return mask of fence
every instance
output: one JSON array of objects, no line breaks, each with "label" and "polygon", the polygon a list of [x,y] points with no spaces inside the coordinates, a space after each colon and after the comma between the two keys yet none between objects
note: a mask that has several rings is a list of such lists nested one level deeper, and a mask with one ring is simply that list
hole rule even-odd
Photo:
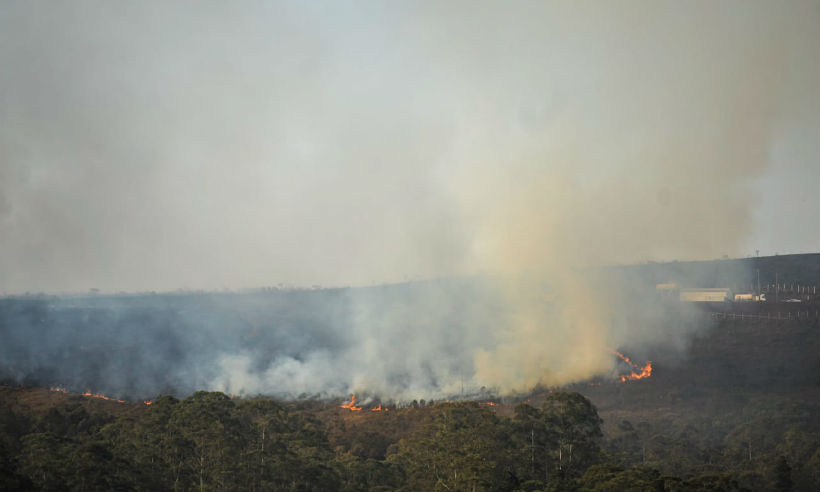
[{"label": "fence", "polygon": [[710,316],[715,319],[734,320],[749,320],[756,319],[779,320],[816,320],[820,319],[820,310],[811,311],[803,310],[805,311],[773,312],[768,312],[764,314],[729,313],[724,312],[710,313]]}]

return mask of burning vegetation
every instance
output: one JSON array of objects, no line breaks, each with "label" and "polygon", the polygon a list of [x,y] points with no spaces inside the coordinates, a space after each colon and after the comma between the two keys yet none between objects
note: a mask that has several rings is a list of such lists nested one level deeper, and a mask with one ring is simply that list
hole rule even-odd
[{"label": "burning vegetation", "polygon": [[[356,404],[356,396],[351,394],[351,401],[346,403],[342,404],[338,407],[350,410],[350,411],[359,412],[363,410],[363,407],[354,405]],[[384,406],[384,408],[380,402],[377,406],[369,409],[370,412],[385,412],[389,411],[388,407]]]},{"label": "burning vegetation", "polygon": [[628,364],[631,370],[631,374],[626,374],[620,375],[620,379],[621,383],[631,380],[645,379],[651,376],[652,372],[652,362],[647,360],[645,365],[641,366],[633,362],[630,358],[615,350],[610,348],[609,351],[627,364]]},{"label": "burning vegetation", "polygon": [[[111,397],[98,393],[94,393],[89,389],[82,393],[75,393],[82,396],[92,398],[124,404],[129,403],[128,401]],[[57,392],[65,394],[69,394],[73,393],[62,387],[56,386],[58,387],[50,387],[49,390],[53,392]],[[142,403],[149,406],[153,403],[151,400],[143,400]]]},{"label": "burning vegetation", "polygon": [[359,407],[355,406],[356,400],[356,399],[355,395],[351,395],[351,400],[349,403],[345,403],[341,405],[340,404],[340,408],[344,408],[349,410],[358,412],[362,410],[362,407]]}]

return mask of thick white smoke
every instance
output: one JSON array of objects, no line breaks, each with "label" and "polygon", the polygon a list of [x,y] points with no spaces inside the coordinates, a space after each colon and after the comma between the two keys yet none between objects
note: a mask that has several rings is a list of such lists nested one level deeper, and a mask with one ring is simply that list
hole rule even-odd
[{"label": "thick white smoke", "polygon": [[[233,332],[178,305],[158,324],[177,337],[172,345],[182,363],[160,385],[123,376],[122,384],[136,391],[203,385],[237,393],[332,394],[363,390],[395,397],[451,394],[483,387],[502,393],[580,380],[613,369],[606,347],[657,339],[658,314],[629,295],[641,286],[599,280],[587,267],[654,260],[699,259],[751,253],[749,240],[760,238],[760,203],[811,195],[818,176],[820,117],[820,16],[817,1],[776,5],[765,2],[599,2],[396,4],[203,3],[195,7],[160,3],[41,5],[9,2],[0,6],[0,67],[0,112],[0,293],[238,288],[278,284],[367,285],[416,279],[481,275],[477,285],[425,283],[407,289],[350,291],[344,302],[312,305],[316,312],[289,324],[286,306],[268,307],[261,319],[237,307],[247,331]],[[812,226],[789,232],[793,248],[816,250],[820,210],[802,206],[790,210]],[[640,312],[645,325],[630,325],[625,306]],[[264,337],[269,356],[262,356],[254,337]],[[802,175],[799,183],[778,177]],[[118,313],[109,326],[122,327]]]}]

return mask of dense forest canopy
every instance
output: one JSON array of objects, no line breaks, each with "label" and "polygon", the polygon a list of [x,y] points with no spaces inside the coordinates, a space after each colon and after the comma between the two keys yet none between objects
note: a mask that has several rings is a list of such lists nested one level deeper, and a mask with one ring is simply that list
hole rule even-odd
[{"label": "dense forest canopy", "polygon": [[727,490],[811,490],[818,484],[820,459],[817,421],[791,408],[735,426],[722,440],[699,425],[673,425],[665,430],[655,423],[619,421],[615,432],[605,437],[596,407],[578,392],[551,391],[544,394],[540,406],[516,403],[508,416],[495,411],[496,406],[467,401],[418,403],[385,412],[355,413],[332,404],[316,402],[280,402],[265,398],[235,400],[218,392],[198,392],[181,400],[166,395],[147,405],[98,401],[62,394],[35,413],[20,405],[24,390],[4,388],[2,405],[0,489],[6,490],[225,490],[360,491],[364,490],[587,491],[627,490],[664,491]]}]

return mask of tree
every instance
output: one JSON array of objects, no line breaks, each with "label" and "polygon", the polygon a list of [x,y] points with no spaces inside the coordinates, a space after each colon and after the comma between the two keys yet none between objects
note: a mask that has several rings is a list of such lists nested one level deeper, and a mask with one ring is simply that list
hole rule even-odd
[{"label": "tree", "polygon": [[407,481],[405,485],[409,490],[467,490],[471,491],[488,490],[498,490],[504,488],[505,453],[508,447],[503,435],[499,431],[499,421],[493,413],[474,402],[442,403],[435,407],[424,425],[409,437],[400,441],[396,454],[390,457],[391,461],[403,467]]},{"label": "tree", "polygon": [[296,410],[288,412],[288,418],[287,431],[282,437],[283,442],[287,443],[287,474],[283,476],[289,481],[286,490],[293,490],[302,492],[313,491],[338,490],[339,486],[339,477],[331,466],[333,457],[323,423],[310,413]]},{"label": "tree", "polygon": [[818,452],[820,452],[820,437],[816,431],[807,432],[805,428],[794,426],[787,431],[782,440],[776,447],[776,451],[785,458],[792,468],[791,473],[794,488],[801,490],[812,490],[820,488],[817,478],[820,473],[820,467],[817,463]]},{"label": "tree", "polygon": [[277,488],[285,484],[275,483],[282,478],[285,473],[287,450],[286,444],[282,439],[288,432],[287,412],[282,406],[271,400],[258,398],[241,402],[236,409],[237,415],[242,429],[244,446],[241,455],[241,464],[247,489],[253,491],[269,488]]},{"label": "tree", "polygon": [[600,418],[594,405],[587,399],[578,393],[570,392],[557,392],[549,395],[541,408],[548,426],[556,436],[556,444],[552,454],[554,462],[560,476],[565,477],[572,477],[579,476],[589,466],[598,462],[601,456],[601,450],[600,445],[603,435],[600,427],[603,422]]},{"label": "tree", "polygon": [[34,484],[16,470],[15,457],[19,456],[22,447],[21,438],[30,432],[31,420],[21,413],[16,411],[4,401],[0,401],[0,490],[30,490],[34,488]]},{"label": "tree", "polygon": [[661,492],[665,491],[664,480],[656,469],[644,468],[623,469],[617,466],[607,465],[594,465],[589,467],[579,481],[579,490],[593,492],[601,491],[646,492]]},{"label": "tree", "polygon": [[146,491],[159,489],[179,491],[188,488],[193,481],[192,472],[186,466],[188,458],[193,452],[193,443],[174,429],[171,423],[180,401],[174,397],[165,395],[154,400],[147,413],[136,423],[131,435],[126,437],[126,442],[133,442],[135,447],[134,461],[141,471]]},{"label": "tree", "polygon": [[190,396],[174,407],[169,423],[170,430],[191,443],[192,448],[185,461],[187,468],[196,476],[196,487],[201,492],[205,490],[228,490],[237,483],[234,479],[236,468],[235,458],[238,450],[239,425],[233,414],[234,404],[224,393],[199,391]]},{"label": "tree", "polygon": [[25,436],[22,440],[23,447],[19,457],[19,470],[40,490],[69,490],[70,474],[69,466],[63,449],[64,441],[50,433],[33,433]]},{"label": "tree", "polygon": [[632,465],[645,462],[645,449],[641,441],[640,434],[629,420],[623,420],[616,425],[615,434],[609,438],[607,449],[618,459],[616,460],[624,465]]},{"label": "tree", "polygon": [[776,490],[780,492],[787,492],[792,490],[793,484],[791,474],[791,469],[785,457],[780,456],[775,465],[773,471],[773,480]]},{"label": "tree", "polygon": [[527,487],[534,487],[543,488],[549,481],[552,463],[551,452],[556,448],[558,435],[555,429],[550,426],[542,411],[523,403],[515,407],[512,423],[512,431],[514,463],[516,463],[516,480]]}]

